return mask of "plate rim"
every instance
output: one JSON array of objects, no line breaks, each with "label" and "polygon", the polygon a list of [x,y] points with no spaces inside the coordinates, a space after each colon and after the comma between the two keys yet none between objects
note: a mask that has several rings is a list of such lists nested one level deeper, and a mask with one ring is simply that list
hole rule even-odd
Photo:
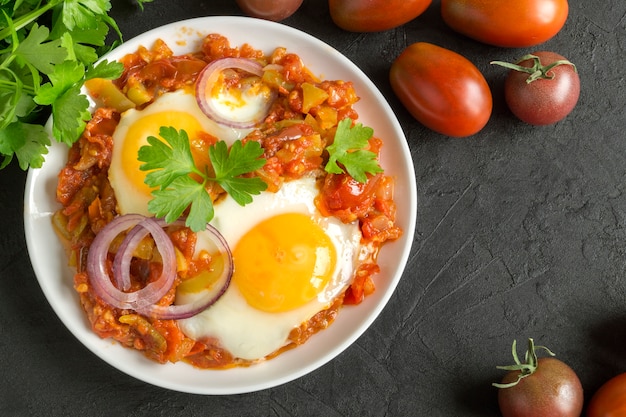
[{"label": "plate rim", "polygon": [[[171,31],[176,28],[193,27],[218,21],[222,24],[251,25],[283,31],[316,44],[341,61],[352,71],[359,75],[360,79],[368,88],[368,93],[375,95],[390,118],[389,122],[398,136],[396,145],[400,147],[405,161],[411,162],[406,167],[411,176],[404,187],[410,198],[408,209],[407,225],[403,227],[403,241],[402,252],[398,258],[400,263],[390,280],[387,290],[368,313],[366,319],[340,343],[335,345],[326,354],[295,371],[273,379],[269,382],[241,386],[238,390],[231,387],[205,389],[201,387],[183,386],[166,381],[156,381],[133,369],[123,369],[109,358],[98,352],[102,344],[85,340],[74,325],[68,325],[66,315],[61,309],[59,300],[52,299],[45,281],[43,265],[32,258],[36,252],[36,240],[33,229],[40,216],[45,217],[51,213],[41,213],[32,209],[38,207],[32,195],[42,170],[30,168],[27,174],[24,198],[24,225],[29,258],[39,284],[49,304],[67,329],[93,354],[116,369],[132,377],[149,384],[176,391],[204,395],[223,395],[249,393],[271,388],[293,381],[318,369],[338,356],[366,332],[387,305],[405,271],[411,250],[417,218],[416,186],[414,164],[404,131],[387,100],[371,79],[352,61],[336,49],[320,39],[299,29],[279,23],[241,16],[206,16],[180,20],[153,28],[128,40],[103,56],[101,60],[108,59],[113,55],[120,54],[120,50],[137,47],[145,39],[152,37],[156,40],[159,32]],[[197,370],[203,373],[224,373],[232,370]],[[337,320],[325,332],[334,327],[346,312],[343,309]],[[278,357],[254,367],[275,363]],[[161,367],[172,367],[176,364],[159,365],[150,361],[154,365]],[[310,341],[292,350],[303,349]],[[110,341],[121,349],[126,349],[117,343]],[[254,39],[248,42],[254,47]],[[138,356],[143,357],[140,353],[132,351]],[[301,55],[299,51],[290,50]],[[83,314],[82,320],[87,321]]]}]

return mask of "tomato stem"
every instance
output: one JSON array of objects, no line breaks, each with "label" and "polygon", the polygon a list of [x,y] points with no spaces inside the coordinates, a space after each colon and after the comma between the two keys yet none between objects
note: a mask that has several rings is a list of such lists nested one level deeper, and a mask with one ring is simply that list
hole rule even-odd
[{"label": "tomato stem", "polygon": [[[515,63],[511,63],[503,61],[491,61],[490,64],[498,65],[513,70],[530,74],[526,81],[527,85],[538,79],[553,79],[555,75],[552,73],[548,73],[555,67],[561,65],[571,65],[576,73],[577,71],[576,65],[567,60],[558,60],[548,65],[542,65],[539,57],[532,54],[527,54],[521,58]],[[533,60],[533,64],[529,67],[520,65],[523,61]]]},{"label": "tomato stem", "polygon": [[514,365],[500,366],[496,368],[509,371],[518,371],[517,380],[509,383],[493,383],[492,385],[498,388],[508,388],[517,385],[522,379],[531,375],[536,371],[538,364],[538,358],[536,352],[537,349],[544,349],[551,357],[556,355],[545,346],[535,346],[533,338],[528,338],[528,347],[525,356],[525,361],[523,364],[519,359],[517,352],[516,340],[513,341],[512,346],[512,355],[515,363]]}]

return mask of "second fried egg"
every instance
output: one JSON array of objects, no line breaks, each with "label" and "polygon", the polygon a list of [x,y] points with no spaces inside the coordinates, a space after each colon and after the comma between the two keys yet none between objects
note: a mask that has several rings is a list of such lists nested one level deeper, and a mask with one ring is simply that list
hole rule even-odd
[{"label": "second fried egg", "polygon": [[[212,306],[196,316],[179,322],[183,333],[196,340],[216,340],[235,357],[248,360],[262,359],[289,343],[289,333],[320,311],[328,308],[350,283],[354,274],[354,265],[360,254],[361,233],[357,223],[345,224],[332,217],[324,217],[315,209],[314,199],[318,192],[313,177],[286,182],[277,193],[265,192],[255,198],[252,204],[242,207],[229,198],[216,205],[213,224],[224,236],[232,249],[235,268],[231,284],[224,295]],[[200,296],[198,292],[178,291],[177,302],[187,303]],[[198,247],[203,248],[202,237],[200,232]]]}]

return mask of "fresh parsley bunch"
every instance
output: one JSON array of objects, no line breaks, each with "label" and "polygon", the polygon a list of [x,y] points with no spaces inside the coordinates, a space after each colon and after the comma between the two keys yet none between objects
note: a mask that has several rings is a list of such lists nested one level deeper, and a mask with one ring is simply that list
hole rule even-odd
[{"label": "fresh parsley bunch", "polygon": [[100,56],[107,51],[106,38],[112,27],[121,41],[122,37],[116,23],[108,14],[111,7],[109,0],[0,0],[0,156],[0,169],[5,167],[16,157],[22,169],[41,167],[51,142],[42,122],[51,113],[53,117],[52,133],[55,140],[69,145],[77,140],[91,116],[88,110],[89,103],[81,88],[86,80],[93,78],[115,79],[121,75],[123,67],[120,63],[104,61],[95,65]]}]

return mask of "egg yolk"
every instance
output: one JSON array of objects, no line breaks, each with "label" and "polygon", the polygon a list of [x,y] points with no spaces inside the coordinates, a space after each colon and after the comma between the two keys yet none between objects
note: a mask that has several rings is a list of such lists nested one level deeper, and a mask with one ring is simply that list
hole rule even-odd
[{"label": "egg yolk", "polygon": [[122,147],[122,166],[126,177],[138,191],[148,196],[152,190],[148,185],[144,183],[147,172],[141,171],[139,167],[143,163],[138,160],[138,152],[140,147],[148,144],[147,139],[150,135],[162,140],[159,135],[160,126],[173,127],[178,130],[185,130],[189,136],[203,130],[201,125],[196,118],[188,113],[181,111],[168,111],[153,113],[142,117],[129,127],[124,141]]},{"label": "egg yolk", "polygon": [[287,311],[299,307],[316,298],[329,282],[335,269],[337,258],[335,247],[328,236],[309,216],[299,213],[287,213],[274,216],[259,223],[242,237],[233,251],[234,270],[233,281],[238,287],[249,305],[260,310],[268,312],[278,312]]}]

